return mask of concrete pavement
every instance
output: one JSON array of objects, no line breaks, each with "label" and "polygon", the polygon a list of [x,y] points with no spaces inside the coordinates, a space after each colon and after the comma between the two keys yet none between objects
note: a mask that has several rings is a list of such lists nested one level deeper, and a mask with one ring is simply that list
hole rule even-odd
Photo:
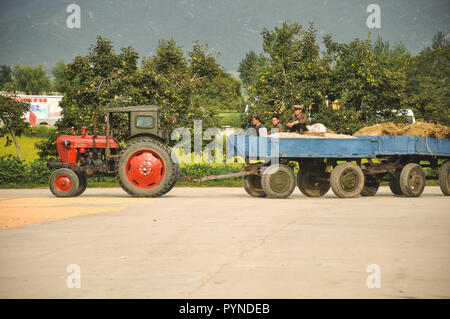
[{"label": "concrete pavement", "polygon": [[[427,187],[420,198],[394,197],[387,187],[382,187],[376,196],[347,199],[339,199],[330,191],[324,198],[306,198],[297,189],[290,199],[270,199],[250,198],[242,188],[177,188],[165,196],[154,199],[134,199],[120,189],[89,189],[79,199],[55,199],[48,190],[0,190],[0,213],[19,207],[41,211],[47,209],[66,218],[0,230],[0,298],[450,298],[450,198],[443,196],[438,187]],[[67,288],[68,265],[79,265],[81,288]],[[370,265],[379,265],[381,288],[367,288]],[[79,213],[63,215],[71,209]]]}]

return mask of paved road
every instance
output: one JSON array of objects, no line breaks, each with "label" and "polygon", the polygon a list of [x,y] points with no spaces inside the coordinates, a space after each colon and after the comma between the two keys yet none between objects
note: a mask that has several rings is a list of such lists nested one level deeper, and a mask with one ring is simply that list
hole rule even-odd
[{"label": "paved road", "polygon": [[[64,214],[74,209],[78,212],[73,217],[0,230],[0,298],[286,298],[450,298],[450,198],[442,196],[439,187],[428,187],[420,198],[393,197],[387,187],[382,187],[376,197],[368,198],[338,199],[330,192],[323,198],[306,198],[297,189],[291,199],[251,199],[241,188],[175,188],[166,196],[155,199],[136,199],[128,197],[121,189],[88,189],[84,195],[76,199],[55,199],[45,190],[0,190],[0,212],[19,208]],[[69,264],[79,265],[81,288],[67,288],[67,278],[77,274],[66,272]],[[367,279],[371,283],[381,283],[381,288],[368,288]]]}]

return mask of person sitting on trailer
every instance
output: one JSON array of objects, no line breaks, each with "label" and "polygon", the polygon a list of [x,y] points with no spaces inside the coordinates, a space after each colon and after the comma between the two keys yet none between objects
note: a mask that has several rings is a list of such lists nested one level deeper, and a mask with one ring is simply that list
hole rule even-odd
[{"label": "person sitting on trailer", "polygon": [[265,126],[261,123],[259,116],[255,115],[252,118],[252,123],[255,127],[257,137],[258,136],[267,136],[267,130]]},{"label": "person sitting on trailer", "polygon": [[290,132],[296,132],[300,134],[308,130],[306,126],[307,120],[307,115],[302,112],[304,108],[303,105],[295,105],[293,106],[294,110],[293,121],[287,124],[287,128],[288,126],[290,130]]},{"label": "person sitting on trailer", "polygon": [[278,133],[283,132],[284,130],[284,128],[279,119],[279,115],[278,114],[274,114],[271,119],[273,126],[273,128],[278,129]]}]

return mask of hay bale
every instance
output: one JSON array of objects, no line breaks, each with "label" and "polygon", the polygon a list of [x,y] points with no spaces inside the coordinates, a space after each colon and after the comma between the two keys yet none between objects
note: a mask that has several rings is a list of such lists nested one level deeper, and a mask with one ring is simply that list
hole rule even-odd
[{"label": "hay bale", "polygon": [[387,123],[379,124],[368,127],[364,127],[353,134],[353,136],[416,136],[429,137],[446,138],[450,138],[450,128],[446,126],[437,124],[429,123],[418,122],[411,124],[407,125],[403,124],[397,124],[390,122]]},{"label": "hay bale", "polygon": [[404,127],[399,130],[399,135],[408,136],[418,136],[444,138],[450,138],[450,128],[446,126],[437,124],[421,122],[416,122],[416,123],[408,125]]},{"label": "hay bale", "polygon": [[379,124],[368,127],[366,127],[362,128],[353,134],[355,136],[394,136],[398,135],[399,125],[403,127],[403,124],[398,124],[400,125],[390,122],[387,123]]}]

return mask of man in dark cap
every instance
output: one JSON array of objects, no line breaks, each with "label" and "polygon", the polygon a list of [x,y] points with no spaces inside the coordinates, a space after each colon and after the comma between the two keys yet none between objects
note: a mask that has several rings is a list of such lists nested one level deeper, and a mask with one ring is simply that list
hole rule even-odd
[{"label": "man in dark cap", "polygon": [[306,126],[307,120],[307,115],[303,113],[303,109],[304,109],[303,105],[295,105],[293,106],[294,110],[293,121],[287,124],[287,128],[288,126],[290,130],[290,132],[297,132],[301,135],[304,131],[308,131],[308,130]]}]

